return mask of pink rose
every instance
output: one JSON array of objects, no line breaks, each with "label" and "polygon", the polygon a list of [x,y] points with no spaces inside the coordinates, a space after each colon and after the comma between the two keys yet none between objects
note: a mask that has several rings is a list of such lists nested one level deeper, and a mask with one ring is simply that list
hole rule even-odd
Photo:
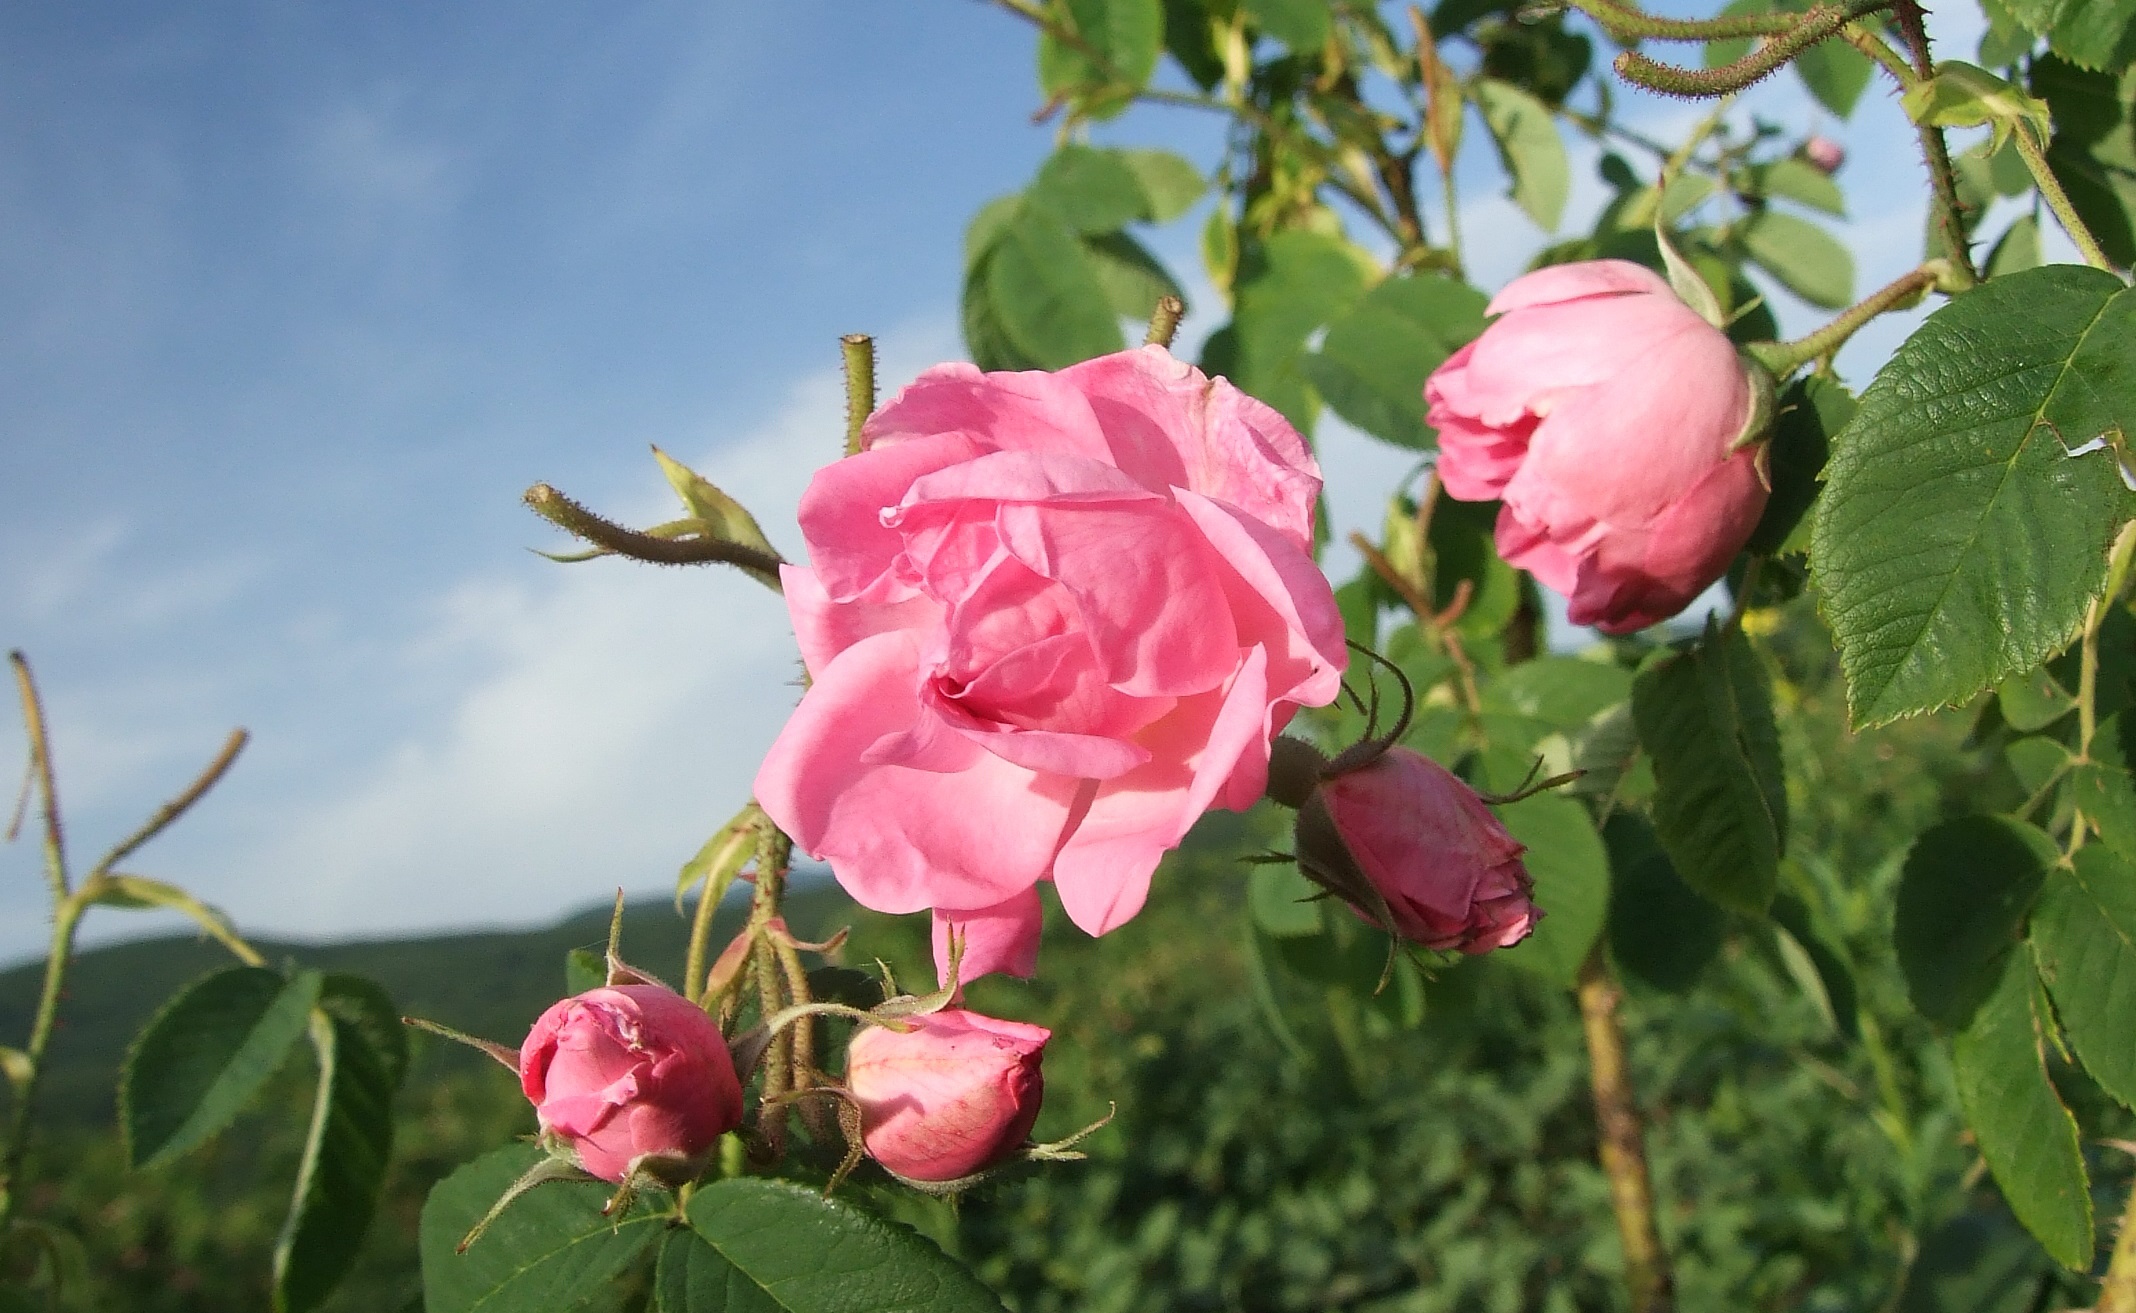
[{"label": "pink rose", "polygon": [[904,1021],[914,1028],[903,1033],[885,1026],[864,1027],[847,1046],[846,1085],[861,1113],[863,1142],[869,1154],[893,1173],[915,1181],[944,1182],[967,1177],[1002,1160],[1024,1142],[1038,1116],[1043,1096],[1042,1054],[1051,1032],[1042,1026],[994,1019],[956,1007]]},{"label": "pink rose", "polygon": [[1729,340],[1676,297],[1662,277],[1628,261],[1602,260],[1544,268],[1512,281],[1488,306],[1497,321],[1435,371],[1425,386],[1429,422],[1439,430],[1438,472],[1449,495],[1465,500],[1502,500],[1495,538],[1500,555],[1568,598],[1570,620],[1611,633],[1628,633],[1674,615],[1723,574],[1759,520],[1768,496],[1758,446],[1730,449],[1759,416],[1757,383]]},{"label": "pink rose", "polygon": [[1847,154],[1843,144],[1820,135],[1813,135],[1802,144],[1801,153],[1808,162],[1827,175],[1835,173],[1845,162]]},{"label": "pink rose", "polygon": [[975,925],[965,978],[999,967],[1028,970],[1037,930],[1036,882],[1053,879],[1068,915],[1089,934],[1104,934],[1140,910],[1154,865],[1209,807],[1248,808],[1262,791],[1271,737],[1299,707],[1333,700],[1346,656],[1333,592],[1309,555],[1319,470],[1300,437],[1274,410],[1150,346],[1054,372],[984,374],[966,363],[935,366],[867,420],[863,450],[818,472],[799,508],[811,564],[782,570],[789,609],[812,684],[755,779],[758,802],[806,850],[824,859],[861,904],[894,914],[934,908],[943,922]]},{"label": "pink rose", "polygon": [[539,1127],[568,1141],[586,1172],[619,1183],[639,1159],[679,1180],[693,1176],[718,1138],[741,1122],[743,1097],[729,1050],[716,1023],[695,1005],[664,987],[641,984],[598,988],[554,1004],[536,1022],[519,1052],[522,1089],[537,1111]]},{"label": "pink rose", "polygon": [[1476,955],[1516,943],[1530,933],[1542,913],[1529,900],[1533,885],[1520,858],[1524,850],[1473,790],[1435,761],[1398,745],[1359,768],[1323,780],[1299,814],[1297,847],[1302,861],[1331,871],[1337,887],[1357,887],[1352,873],[1363,876],[1385,901],[1397,934],[1426,948]]}]

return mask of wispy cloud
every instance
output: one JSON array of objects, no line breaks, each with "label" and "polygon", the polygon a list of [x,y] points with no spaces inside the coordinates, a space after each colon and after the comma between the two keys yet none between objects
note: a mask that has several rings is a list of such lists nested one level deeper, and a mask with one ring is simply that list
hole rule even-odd
[{"label": "wispy cloud", "polygon": [[[427,624],[404,640],[395,657],[403,677],[456,680],[437,700],[439,711],[330,787],[272,810],[255,807],[250,839],[198,884],[248,927],[308,935],[349,935],[547,918],[620,885],[641,892],[661,889],[683,859],[747,797],[756,765],[799,695],[797,662],[781,600],[735,571],[666,570],[607,559],[568,567],[532,560],[506,574],[464,578],[434,599]],[[835,371],[803,377],[777,415],[753,433],[711,450],[697,468],[753,509],[775,541],[798,556],[793,512],[812,472],[839,449],[844,401]],[[926,324],[892,335],[883,375],[895,380],[955,350],[946,325]],[[619,512],[641,522],[673,514],[656,474],[646,480],[642,502]]]}]

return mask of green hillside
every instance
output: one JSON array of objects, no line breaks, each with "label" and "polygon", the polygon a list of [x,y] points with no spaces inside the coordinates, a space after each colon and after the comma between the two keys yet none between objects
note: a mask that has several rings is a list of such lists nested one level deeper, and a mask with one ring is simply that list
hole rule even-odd
[{"label": "green hillside", "polygon": [[[365,976],[384,985],[404,1013],[437,1020],[469,1033],[516,1045],[535,1017],[564,991],[564,959],[572,948],[603,946],[609,929],[610,910],[593,907],[549,927],[319,945],[261,940],[255,944],[269,960]],[[180,935],[110,945],[82,953],[68,976],[67,994],[40,1103],[41,1120],[109,1125],[113,1115],[116,1075],[128,1044],[158,1005],[191,979],[232,964],[228,951],[203,937]],[[689,926],[668,903],[636,903],[625,910],[624,945],[628,960],[670,980],[679,977]],[[0,972],[0,1042],[16,1042],[28,1032],[42,977],[41,961]],[[788,899],[796,927],[832,922],[852,906],[832,884],[802,884]],[[479,1055],[451,1044],[424,1042],[416,1080],[487,1065]],[[722,909],[715,925],[715,945],[738,929],[747,891],[743,886]]]}]

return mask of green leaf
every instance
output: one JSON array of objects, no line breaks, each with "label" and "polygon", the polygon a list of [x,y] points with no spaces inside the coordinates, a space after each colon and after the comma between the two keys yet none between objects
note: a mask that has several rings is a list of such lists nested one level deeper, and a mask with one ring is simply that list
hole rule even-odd
[{"label": "green leaf", "polygon": [[565,967],[565,983],[567,996],[574,996],[605,985],[607,977],[607,965],[604,951],[580,946],[567,951]]},{"label": "green leaf", "polygon": [[292,979],[262,967],[232,967],[199,979],[170,1000],[151,1018],[127,1054],[118,1089],[120,1122],[129,1161],[136,1167],[153,1167],[172,1161],[223,1129],[281,1066],[292,1044],[305,1032],[308,1015],[321,987],[317,972],[305,972]]},{"label": "green leaf", "polygon": [[325,977],[310,1029],[320,1072],[312,1124],[300,1162],[291,1211],[276,1247],[274,1262],[274,1307],[278,1313],[304,1313],[323,1304],[355,1262],[385,1180],[393,1138],[393,1101],[407,1064],[407,1041],[392,999],[374,983],[357,976],[336,974]]},{"label": "green leaf", "polygon": [[1010,343],[1041,368],[1056,369],[1124,348],[1124,342],[1116,315],[1095,270],[1074,233],[1045,209],[1026,205],[1005,225],[984,268],[989,303]]},{"label": "green leaf", "polygon": [[1988,1167],[2012,1211],[2057,1262],[2079,1272],[2091,1266],[2094,1244],[2088,1184],[2074,1121],[2056,1093],[2045,1066],[2043,1041],[2048,1019],[2044,1000],[2038,997],[2032,967],[2023,955],[2007,955],[1970,1024],[1953,1039],[1953,1065],[1960,1101]]},{"label": "green leaf", "polygon": [[967,226],[964,242],[965,266],[967,273],[982,262],[992,249],[1009,222],[1021,208],[1023,198],[1020,192],[995,198],[982,206]]},{"label": "green leaf", "polygon": [[1310,335],[1344,313],[1362,297],[1375,268],[1370,257],[1341,237],[1291,228],[1242,250],[1234,289],[1235,305],[1233,323],[1213,337],[1205,350],[1204,368],[1230,378],[1238,387],[1276,407],[1302,431],[1310,431],[1316,402],[1299,370],[1299,358]]},{"label": "green leaf", "polygon": [[2055,55],[2088,69],[2119,69],[2136,56],[2136,9],[2113,0],[2005,0],[2007,11],[2031,32],[2047,37]]},{"label": "green leaf", "polygon": [[1208,182],[1191,162],[1172,152],[1158,149],[1123,149],[1115,152],[1138,179],[1147,202],[1147,212],[1143,217],[1152,222],[1162,224],[1184,215],[1208,190]]},{"label": "green leaf", "polygon": [[741,1310],[792,1313],[1002,1313],[1001,1301],[969,1271],[914,1230],[789,1182],[733,1177],[699,1189],[687,1206],[688,1232],[672,1237],[662,1248],[656,1285],[661,1313],[737,1313]]},{"label": "green leaf", "polygon": [[1244,0],[1243,10],[1263,31],[1279,40],[1296,52],[1307,54],[1317,53],[1328,40],[1331,28],[1328,0]]},{"label": "green leaf", "polygon": [[2136,862],[2136,780],[2132,780],[2132,765],[2136,765],[2136,713],[2124,711],[2099,724],[2095,733],[2088,760],[2077,765],[2067,786],[2070,803],[2095,827],[2102,841],[2131,862]]},{"label": "green leaf", "polygon": [[1612,663],[1560,656],[1543,656],[1514,666],[1490,679],[1481,693],[1485,712],[1509,712],[1534,720],[1553,730],[1576,729],[1632,695],[1632,673]]},{"label": "green leaf", "polygon": [[1873,75],[1871,59],[1844,41],[1835,39],[1814,44],[1796,57],[1793,68],[1814,99],[1843,120],[1850,116]]},{"label": "green leaf", "polygon": [[1454,628],[1468,637],[1495,637],[1518,610],[1527,584],[1520,572],[1505,562],[1496,552],[1494,534],[1499,507],[1497,502],[1460,502],[1442,495],[1432,513],[1427,542],[1433,565],[1433,605],[1442,611],[1451,606],[1462,583],[1469,584],[1469,599]]},{"label": "green leaf", "polygon": [[[751,513],[729,495],[655,446],[653,453],[665,477],[690,512],[700,532],[706,537],[755,549],[777,558],[780,554],[772,545]],[[777,592],[782,587],[777,570],[745,569],[747,573]]]},{"label": "green leaf", "polygon": [[1716,903],[1749,916],[1763,916],[1774,895],[1787,826],[1786,798],[1779,742],[1772,711],[1769,680],[1761,660],[1739,630],[1718,628],[1709,618],[1706,634],[1692,650],[1661,659],[1640,672],[1633,685],[1632,709],[1641,742],[1653,760],[1655,778],[1654,821],[1662,844],[1683,880]]},{"label": "green leaf", "polygon": [[1248,907],[1256,926],[1267,936],[1282,939],[1320,934],[1323,925],[1319,900],[1322,891],[1290,866],[1267,863],[1253,866],[1248,875]]},{"label": "green leaf", "polygon": [[1223,57],[1216,47],[1216,34],[1212,17],[1203,0],[1164,0],[1163,23],[1166,49],[1195,83],[1205,91],[1214,88],[1224,77]]},{"label": "green leaf", "polygon": [[1483,77],[1471,84],[1471,94],[1482,113],[1504,165],[1513,180],[1511,195],[1515,202],[1547,233],[1557,230],[1570,191],[1570,170],[1566,152],[1549,109],[1528,93],[1506,83]]},{"label": "green leaf", "polygon": [[2047,153],[2049,167],[2109,259],[2124,268],[2136,262],[2136,112],[2136,68],[2117,78],[2086,70],[2050,55],[2031,62],[2029,81],[2031,92],[2049,102],[2055,129]]},{"label": "green leaf", "polygon": [[2051,840],[2038,829],[1998,816],[1967,816],[1942,823],[1918,835],[1905,859],[1895,910],[1893,944],[1915,1008],[1938,1025],[1962,1029],[1994,985],[2001,962],[2016,946],[2024,919],[2057,852]]},{"label": "green leaf", "polygon": [[1746,544],[1746,551],[1762,554],[1804,550],[1808,546],[1805,519],[1819,492],[1821,474],[1828,460],[1832,436],[1842,430],[1855,414],[1859,403],[1841,382],[1825,375],[1811,375],[1790,385],[1779,396],[1769,452],[1771,494],[1757,527]]},{"label": "green leaf", "polygon": [[1747,190],[1753,195],[1784,198],[1842,218],[1845,214],[1844,197],[1837,183],[1822,170],[1800,158],[1786,157],[1770,163],[1753,166],[1746,171]]},{"label": "green leaf", "polygon": [[2136,429],[2136,372],[2126,346],[2136,332],[2136,296],[2108,273],[2074,266],[2049,266],[1986,282],[1938,309],[1879,372],[1852,423],[1838,436],[1815,514],[1813,567],[1847,678],[1852,722],[1868,726],[1962,701],[2013,673],[2030,670],[2071,640],[2104,582],[2107,547],[2132,506],[2111,450],[2071,458],[2068,449]]},{"label": "green leaf", "polygon": [[1027,202],[1047,208],[1074,232],[1086,234],[1108,233],[1150,216],[1151,206],[1136,170],[1116,151],[1071,143],[1062,146],[1044,162],[1026,195]]},{"label": "green leaf", "polygon": [[1611,900],[1609,856],[1583,805],[1572,799],[1545,792],[1500,809],[1500,818],[1514,838],[1529,848],[1522,858],[1534,882],[1533,901],[1545,913],[1527,939],[1496,956],[1569,988],[1602,930]]},{"label": "green leaf", "polygon": [[1154,313],[1158,299],[1169,294],[1184,300],[1184,295],[1167,270],[1132,236],[1116,232],[1083,239],[1083,250],[1114,313],[1123,318],[1146,320]]},{"label": "green leaf", "polygon": [[1611,813],[1602,828],[1610,866],[1609,944],[1612,956],[1621,971],[1657,988],[1680,994],[1690,989],[1720,950],[1727,922],[1721,908],[1696,893],[1677,874],[1648,822],[1638,814],[1621,810]]},{"label": "green leaf", "polygon": [[1791,291],[1811,304],[1830,309],[1846,308],[1853,300],[1854,272],[1852,258],[1845,246],[1820,226],[1794,215],[1768,210],[1750,218],[1738,229],[1742,245],[1751,260]]},{"label": "green leaf", "polygon": [[2012,728],[2022,733],[2031,733],[2045,728],[2075,709],[2075,699],[2064,690],[2044,666],[2023,674],[2011,676],[1998,685],[1997,696],[2004,721]]},{"label": "green leaf", "polygon": [[1435,444],[1435,432],[1424,422],[1423,385],[1430,373],[1483,329],[1487,296],[1457,280],[1433,274],[1386,278],[1330,327],[1319,352],[1304,358],[1305,372],[1336,412],[1359,429],[1400,446],[1426,450]]},{"label": "green leaf", "polygon": [[960,310],[961,326],[968,356],[983,371],[1038,369],[1039,363],[1025,354],[1010,338],[994,305],[991,280],[991,254],[990,250],[981,260],[966,271],[961,293]]},{"label": "green leaf", "polygon": [[614,1187],[595,1181],[560,1181],[539,1185],[511,1204],[463,1255],[454,1248],[502,1194],[545,1155],[533,1145],[514,1145],[494,1151],[459,1169],[432,1189],[420,1216],[420,1244],[426,1313],[580,1313],[617,1308],[616,1278],[665,1230],[668,1219],[645,1200],[619,1220],[600,1214]]},{"label": "green leaf", "polygon": [[2014,131],[2029,130],[2034,140],[2046,141],[2051,127],[2050,107],[2010,82],[1980,67],[1961,61],[1943,61],[1933,77],[1908,89],[1901,98],[1902,107],[1913,121],[1926,126],[1943,127],[1991,126],[1996,149],[2006,145]]},{"label": "green leaf", "polygon": [[2071,867],[2057,867],[2047,877],[2030,918],[2029,939],[2041,975],[2077,1057],[2100,1086],[2126,1107],[2136,1107],[2136,1017],[2136,869],[2123,857],[2097,844],[2078,851]]},{"label": "green leaf", "polygon": [[1776,944],[1787,970],[1838,1033],[1849,1039],[1859,1038],[1859,993],[1852,969],[1840,948],[1822,934],[1808,905],[1796,895],[1783,892],[1775,898],[1771,911]]},{"label": "green leaf", "polygon": [[1108,117],[1122,111],[1153,73],[1164,39],[1164,15],[1161,0],[1053,0],[1048,9],[1064,19],[1077,39],[1072,44],[1048,32],[1041,37],[1038,56],[1041,87],[1048,96],[1071,96],[1090,117]]},{"label": "green leaf", "polygon": [[1993,247],[1985,266],[1987,277],[1999,277],[2037,267],[2043,263],[2038,222],[2031,214],[2025,214],[2013,221]]}]

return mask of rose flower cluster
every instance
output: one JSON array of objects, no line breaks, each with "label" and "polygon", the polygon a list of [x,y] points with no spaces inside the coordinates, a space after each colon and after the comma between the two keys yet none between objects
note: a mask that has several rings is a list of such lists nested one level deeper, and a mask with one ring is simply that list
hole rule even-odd
[{"label": "rose flower cluster", "polygon": [[[1158,862],[1210,808],[1246,809],[1265,795],[1296,809],[1299,868],[1390,934],[1427,950],[1477,954],[1517,945],[1539,920],[1521,846],[1468,784],[1391,736],[1329,754],[1282,733],[1297,711],[1334,700],[1348,661],[1341,616],[1312,550],[1321,473],[1306,442],[1276,411],[1152,345],[1049,373],[984,373],[964,363],[933,367],[867,419],[857,452],[818,472],[799,508],[809,564],[783,567],[784,592],[808,677],[807,691],[755,779],[761,811],[869,909],[933,914],[940,993],[858,1013],[836,1090],[861,1150],[900,1180],[957,1189],[1031,1149],[1047,1029],[965,1009],[960,984],[996,971],[1028,976],[1036,968],[1045,884],[1082,931],[1103,935],[1136,915]],[[1571,620],[1617,634],[1673,616],[1719,576],[1752,530],[1765,499],[1756,380],[1728,340],[1642,267],[1604,260],[1541,270],[1513,282],[1489,306],[1496,321],[1430,377],[1423,399],[1441,442],[1436,472],[1450,496],[1499,501],[1499,552],[1568,598]],[[612,962],[610,985],[555,1004],[516,1055],[522,1085],[555,1157],[606,1181],[681,1184],[707,1170],[719,1139],[743,1123],[746,1071],[714,1015]]]}]

